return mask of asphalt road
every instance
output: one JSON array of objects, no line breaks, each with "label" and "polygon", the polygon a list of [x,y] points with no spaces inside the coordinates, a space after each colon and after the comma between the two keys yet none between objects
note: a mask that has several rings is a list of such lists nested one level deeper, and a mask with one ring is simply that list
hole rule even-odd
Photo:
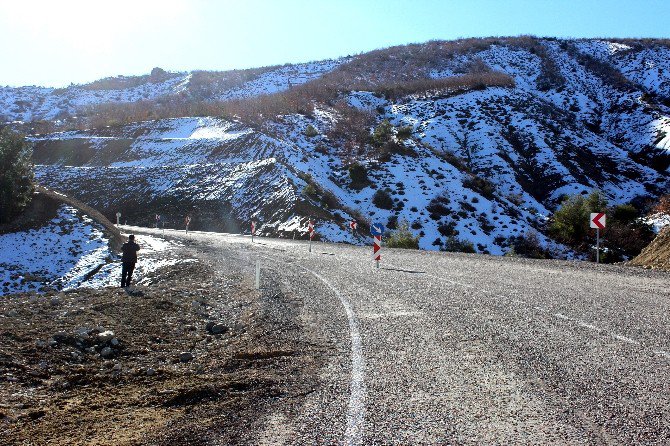
[{"label": "asphalt road", "polygon": [[[301,398],[284,401],[264,420],[258,443],[267,444],[670,444],[670,274],[625,267],[554,261],[538,261],[484,256],[383,249],[381,268],[375,268],[371,248],[314,243],[309,254],[307,242],[258,238],[206,233],[188,233],[189,240],[208,245],[239,264],[253,282],[255,260],[261,260],[262,286],[279,286],[287,296],[299,296],[303,303],[300,319],[308,339],[330,347],[318,375],[319,385]],[[183,238],[184,233],[165,232]]]}]

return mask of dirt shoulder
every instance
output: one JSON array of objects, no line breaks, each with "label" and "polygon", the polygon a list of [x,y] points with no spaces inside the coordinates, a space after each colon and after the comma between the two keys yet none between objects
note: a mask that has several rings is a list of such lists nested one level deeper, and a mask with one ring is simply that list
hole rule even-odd
[{"label": "dirt shoulder", "polygon": [[630,262],[631,265],[640,266],[648,268],[657,268],[670,271],[670,228],[664,228],[651,243],[650,245],[643,249],[639,255]]},{"label": "dirt shoulder", "polygon": [[206,251],[191,249],[189,254],[201,260],[159,270],[148,285],[127,291],[120,289],[86,290],[42,295],[24,294],[8,296],[0,301],[0,444],[105,445],[147,445],[151,444],[196,445],[253,443],[256,434],[248,427],[257,426],[268,406],[279,398],[297,395],[314,385],[315,347],[304,342],[297,319],[301,302],[287,299],[279,291],[268,288],[260,292],[252,289],[250,278],[235,269],[233,260],[225,269],[212,264]]}]

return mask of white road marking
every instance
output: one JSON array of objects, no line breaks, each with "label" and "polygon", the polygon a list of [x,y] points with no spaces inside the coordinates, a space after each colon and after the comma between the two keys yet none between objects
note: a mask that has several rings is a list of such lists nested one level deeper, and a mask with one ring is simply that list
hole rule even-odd
[{"label": "white road marking", "polygon": [[[562,320],[575,323],[580,326],[595,331],[606,332],[593,325],[580,320],[569,317],[560,313],[553,313],[554,317]],[[640,342],[622,335],[616,333],[610,332],[609,335],[616,340],[634,345],[642,346]],[[458,282],[435,275],[427,273],[424,275],[437,279],[437,280],[468,288],[477,288],[474,286]],[[653,352],[658,355],[670,358],[670,353],[662,350],[657,350]],[[542,313],[550,313],[547,309],[538,306],[534,306],[533,309]],[[527,304],[523,301],[518,299],[511,299],[512,302],[520,304]],[[487,289],[479,288],[478,290],[484,293],[488,293]],[[506,296],[501,296],[499,295],[495,297],[506,298]]]},{"label": "white road marking", "polygon": [[422,317],[424,313],[416,311],[391,311],[384,313],[363,313],[359,316],[363,319],[381,319],[397,317]]},{"label": "white road marking", "polygon": [[578,325],[584,328],[591,329],[589,330],[599,331],[599,329],[595,326],[582,321],[578,321]]},{"label": "white road marking", "polygon": [[617,333],[611,333],[611,336],[615,339],[628,343],[636,345],[640,345],[640,342],[634,340],[624,336],[616,334]]},{"label": "white road marking", "polygon": [[296,265],[310,273],[323,282],[338,297],[346,312],[350,328],[352,365],[350,392],[350,396],[347,415],[347,426],[345,434],[345,444],[354,446],[362,444],[364,427],[366,387],[364,378],[365,364],[362,352],[362,343],[356,316],[350,303],[329,281],[314,271],[300,265]]}]

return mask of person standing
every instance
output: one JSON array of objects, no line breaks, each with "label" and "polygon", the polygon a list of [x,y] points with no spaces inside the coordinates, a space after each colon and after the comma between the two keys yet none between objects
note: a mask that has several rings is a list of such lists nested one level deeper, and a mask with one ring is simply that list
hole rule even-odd
[{"label": "person standing", "polygon": [[128,241],[122,245],[122,268],[121,287],[126,287],[130,286],[133,272],[137,261],[137,253],[140,249],[139,245],[134,240],[135,236],[131,234],[128,238]]}]

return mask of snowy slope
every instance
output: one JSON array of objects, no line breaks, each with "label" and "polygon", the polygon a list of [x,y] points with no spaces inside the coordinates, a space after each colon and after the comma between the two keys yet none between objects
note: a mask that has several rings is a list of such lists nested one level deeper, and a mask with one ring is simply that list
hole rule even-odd
[{"label": "snowy slope", "polygon": [[[75,115],[86,107],[99,104],[119,102],[123,103],[144,100],[152,100],[163,97],[181,95],[202,96],[201,88],[193,83],[193,73],[168,73],[159,81],[153,82],[149,76],[143,83],[126,88],[108,89],[97,88],[93,85],[73,85],[60,89],[31,86],[14,88],[10,87],[0,87],[0,122],[47,120],[61,119],[68,115]],[[235,99],[280,92],[318,77],[332,70],[349,59],[343,58],[335,60],[329,60],[267,68],[261,73],[238,77],[237,72],[219,72],[206,90],[207,97],[199,99],[212,100]],[[121,81],[134,78],[120,77]]]},{"label": "snowy slope", "polygon": [[[109,241],[100,225],[76,209],[62,204],[56,217],[40,228],[0,235],[0,295],[19,292],[36,291],[43,291],[48,289],[67,290],[79,287],[91,287],[116,286],[120,276],[120,263],[115,255],[109,250]],[[139,262],[135,276],[140,281],[148,274],[163,266],[176,263],[178,259],[170,259],[167,253],[173,248],[169,242],[147,236],[138,238],[142,251],[142,261]],[[160,252],[160,260],[152,259]]]},{"label": "snowy slope", "polygon": [[[250,219],[261,221],[261,232],[283,236],[305,236],[308,215],[317,218],[317,233],[326,240],[368,243],[367,236],[345,230],[352,217],[389,224],[406,219],[425,249],[447,249],[454,240],[471,241],[478,252],[505,254],[513,237],[534,234],[559,257],[571,255],[547,237],[545,223],[564,195],[601,189],[613,203],[642,201],[668,192],[670,170],[670,117],[667,63],[670,49],[658,43],[518,38],[485,40],[469,49],[431,44],[403,47],[349,58],[236,73],[170,75],[169,79],[151,85],[156,94],[207,94],[210,99],[236,99],[279,92],[332,73],[353,76],[352,85],[372,78],[371,88],[396,75],[382,71],[399,67],[407,73],[439,79],[462,75],[472,69],[503,71],[515,80],[514,88],[472,88],[454,92],[433,90],[391,98],[380,91],[341,90],[339,98],[315,104],[314,111],[287,114],[252,127],[241,122],[212,117],[184,117],[34,137],[38,179],[47,185],[66,191],[104,211],[110,217],[119,210],[130,224],[151,224],[155,213],[161,214],[166,225],[180,228],[184,217],[191,214],[195,227],[233,231],[247,231]],[[384,148],[367,141],[356,149],[332,130],[345,121],[342,104],[371,115],[370,132],[386,119],[392,124],[395,152],[386,153]],[[352,188],[347,167],[355,161],[366,167],[370,184],[358,189]],[[382,209],[372,201],[379,189],[388,191],[393,204]],[[396,135],[401,128],[412,130],[402,140]],[[317,130],[317,135],[306,136],[308,125]],[[421,50],[434,51],[430,61]],[[5,98],[11,113],[16,104]],[[210,85],[194,85],[208,78]]]}]

